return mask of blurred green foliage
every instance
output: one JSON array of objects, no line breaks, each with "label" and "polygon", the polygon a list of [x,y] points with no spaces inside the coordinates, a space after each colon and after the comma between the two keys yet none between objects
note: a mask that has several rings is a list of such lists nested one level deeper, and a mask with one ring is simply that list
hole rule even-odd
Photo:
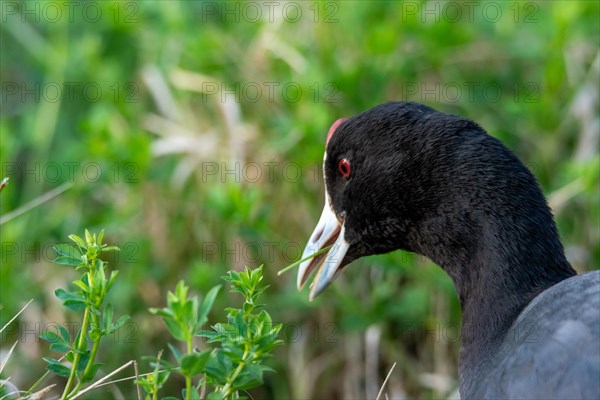
[{"label": "blurred green foliage", "polygon": [[[161,307],[165,291],[184,278],[194,291],[206,293],[227,270],[266,264],[265,279],[272,287],[264,298],[288,343],[277,350],[273,367],[277,370],[253,396],[272,398],[374,397],[393,361],[398,363],[387,389],[391,396],[443,397],[455,389],[460,311],[451,282],[439,268],[417,256],[400,252],[356,261],[314,304],[296,290],[292,273],[277,278],[276,271],[298,258],[322,208],[323,190],[320,168],[326,132],[332,122],[388,100],[414,100],[473,119],[512,149],[533,171],[552,205],[569,258],[579,272],[598,267],[600,258],[600,223],[598,135],[600,8],[598,1],[507,2],[417,1],[246,2],[176,1],[112,2],[2,1],[0,26],[1,76],[0,165],[11,183],[0,192],[1,244],[0,323],[4,324],[32,297],[35,302],[2,334],[2,349],[21,340],[7,367],[13,383],[24,390],[43,374],[46,347],[36,341],[37,333],[71,319],[53,298],[53,291],[70,279],[50,266],[52,247],[73,231],[106,229],[108,241],[123,249],[111,260],[123,275],[112,290],[115,311],[133,318],[101,353],[104,375],[131,359],[166,348],[166,329],[147,312],[148,307]],[[97,390],[89,398],[135,397],[131,380]],[[65,192],[35,207],[29,203],[62,184],[73,184]],[[215,308],[223,309],[233,299],[222,297]],[[14,216],[22,206],[28,212]]]}]

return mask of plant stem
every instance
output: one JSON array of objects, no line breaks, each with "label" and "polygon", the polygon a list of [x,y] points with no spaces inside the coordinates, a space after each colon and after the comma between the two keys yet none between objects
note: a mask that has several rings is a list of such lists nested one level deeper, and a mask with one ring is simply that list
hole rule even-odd
[{"label": "plant stem", "polygon": [[[191,354],[192,353],[193,345],[193,340],[192,331],[188,329],[186,341],[187,354]],[[192,376],[187,376],[185,377],[186,385],[186,400],[191,400]]]},{"label": "plant stem", "polygon": [[303,262],[307,260],[311,259],[327,251],[334,246],[330,245],[302,259],[295,262],[280,270],[277,274],[278,276],[298,266]]},{"label": "plant stem", "polygon": [[250,348],[249,344],[247,342],[245,345],[245,350],[240,363],[226,384],[221,390],[221,393],[225,399],[231,394],[232,390],[232,385],[235,380],[242,370],[245,365],[245,362],[249,354]]},{"label": "plant stem", "polygon": [[82,382],[80,381],[78,381],[76,385],[72,391],[68,394],[67,399],[71,399],[72,397],[78,393],[82,385]]},{"label": "plant stem", "polygon": [[185,378],[186,384],[186,400],[191,400],[191,383],[192,379],[190,376],[186,376]]},{"label": "plant stem", "polygon": [[[83,374],[83,376],[85,379],[92,368],[93,367],[95,358],[99,347],[101,336],[102,335],[98,335],[94,340],[89,360]],[[92,317],[97,328],[101,325],[99,325],[98,315],[94,313],[93,312]]]},{"label": "plant stem", "polygon": [[50,373],[50,371],[46,371],[42,376],[42,377],[35,382],[27,391],[22,397],[25,398],[27,398],[41,383]]},{"label": "plant stem", "polygon": [[90,306],[87,306],[84,313],[84,317],[81,330],[80,329],[79,339],[74,352],[74,357],[69,377],[61,398],[61,400],[66,400],[68,397],[70,388],[76,375],[81,356],[84,346],[88,347],[87,346],[86,341],[86,335],[89,323],[90,310]]}]

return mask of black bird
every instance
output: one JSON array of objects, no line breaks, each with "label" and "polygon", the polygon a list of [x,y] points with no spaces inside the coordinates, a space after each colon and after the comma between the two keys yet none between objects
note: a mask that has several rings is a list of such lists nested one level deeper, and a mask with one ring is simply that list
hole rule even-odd
[{"label": "black bird", "polygon": [[570,399],[579,398],[600,399],[600,270],[578,276],[566,259],[551,212],[533,175],[507,148],[472,121],[411,102],[391,102],[377,106],[349,119],[335,121],[328,135],[323,168],[326,189],[324,210],[304,252],[305,258],[329,245],[334,246],[328,251],[300,265],[297,285],[302,288],[312,271],[317,270],[310,295],[312,300],[331,283],[343,267],[359,257],[402,249],[424,255],[443,268],[453,280],[463,311],[462,339],[459,370],[460,392],[463,399]]}]

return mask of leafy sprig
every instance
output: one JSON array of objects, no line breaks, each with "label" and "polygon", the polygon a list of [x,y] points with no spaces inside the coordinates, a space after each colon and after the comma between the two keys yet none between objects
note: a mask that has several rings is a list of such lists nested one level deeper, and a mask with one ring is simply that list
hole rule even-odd
[{"label": "leafy sprig", "polygon": [[67,266],[84,272],[80,278],[72,282],[76,289],[72,291],[58,288],[54,293],[65,307],[74,312],[83,312],[83,321],[77,334],[72,338],[67,327],[58,324],[56,332],[49,331],[44,332],[39,336],[50,343],[50,349],[58,353],[63,353],[62,357],[72,365],[68,366],[55,358],[45,357],[48,371],[52,372],[59,376],[68,377],[61,399],[66,400],[75,396],[82,388],[84,384],[92,381],[102,364],[95,362],[101,339],[120,329],[128,320],[129,316],[123,316],[113,323],[114,310],[111,304],[105,304],[108,293],[114,284],[119,272],[114,270],[107,275],[107,263],[99,258],[103,253],[120,250],[115,246],[109,246],[102,243],[104,230],[97,235],[85,230],[85,239],[73,234],[68,237],[74,244],[60,244],[53,247],[58,256],[53,263]]},{"label": "leafy sprig", "polygon": [[[143,378],[139,382],[149,395],[145,399],[157,399],[158,391],[166,380],[164,373],[177,372],[185,377],[186,385],[182,392],[183,397],[187,400],[204,398],[206,389],[211,390],[205,398],[212,399],[240,398],[238,392],[261,385],[263,381],[263,373],[272,369],[262,363],[270,357],[275,347],[283,342],[278,338],[282,325],[273,323],[270,315],[258,300],[267,287],[263,284],[262,266],[253,270],[246,267],[242,272],[230,271],[222,278],[231,285],[231,291],[242,295],[245,301],[240,308],[227,308],[227,322],[214,324],[207,330],[200,329],[206,324],[208,314],[211,309],[220,286],[213,287],[201,302],[198,296],[189,296],[189,289],[182,280],[178,283],[174,292],[169,292],[167,296],[167,306],[163,308],[153,308],[151,312],[162,317],[169,331],[176,340],[185,343],[186,353],[182,352],[174,346],[169,347],[175,359],[175,364],[161,359],[154,359],[155,372]],[[207,338],[209,343],[218,343],[219,346],[201,351],[193,349],[192,340],[194,336]],[[158,366],[164,374],[160,377]]]}]

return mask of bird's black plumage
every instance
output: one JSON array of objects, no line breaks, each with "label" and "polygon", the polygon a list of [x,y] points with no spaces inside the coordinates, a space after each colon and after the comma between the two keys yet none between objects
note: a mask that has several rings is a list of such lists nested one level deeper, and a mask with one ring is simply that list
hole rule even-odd
[{"label": "bird's black plumage", "polygon": [[[327,144],[324,173],[332,211],[343,226],[342,234],[349,247],[339,268],[359,257],[402,249],[425,255],[443,268],[453,280],[461,302],[463,319],[460,371],[460,387],[463,398],[600,398],[600,272],[577,275],[566,259],[551,212],[533,175],[509,150],[475,123],[460,117],[444,114],[426,106],[410,102],[393,102],[377,106],[345,121],[337,128]],[[337,164],[345,158],[351,167],[350,177],[341,176]],[[517,340],[529,330],[534,330],[536,340]]]}]

